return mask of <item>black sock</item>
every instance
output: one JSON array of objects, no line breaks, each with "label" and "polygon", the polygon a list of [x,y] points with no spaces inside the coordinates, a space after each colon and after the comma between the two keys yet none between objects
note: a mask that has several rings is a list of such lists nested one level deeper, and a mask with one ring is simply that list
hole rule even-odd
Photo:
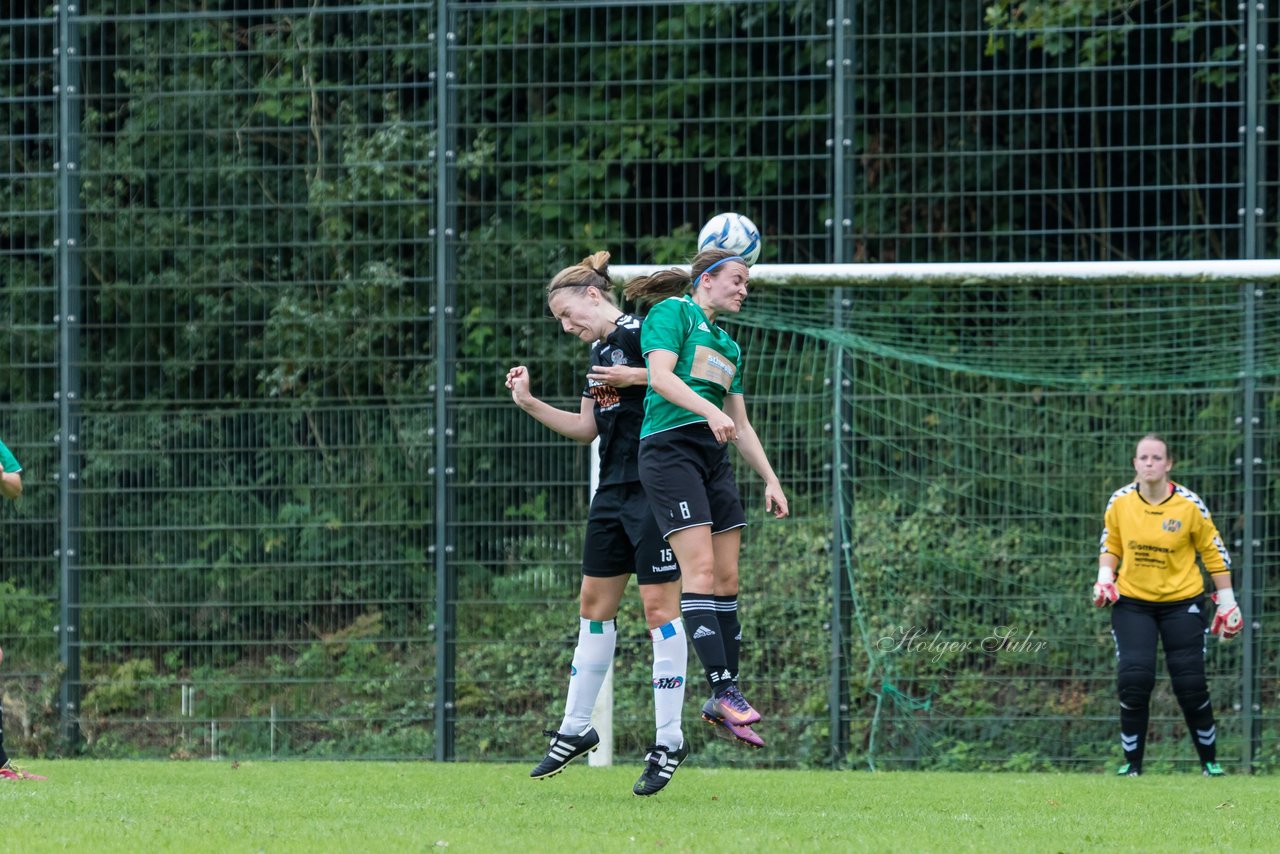
[{"label": "black sock", "polygon": [[1189,728],[1195,748],[1202,764],[1216,761],[1216,727],[1211,700],[1205,697],[1198,708],[1189,709],[1183,708],[1184,716]]},{"label": "black sock", "polygon": [[1130,765],[1132,770],[1140,770],[1142,764],[1145,748],[1145,742],[1149,721],[1149,706],[1145,705],[1135,708],[1129,708],[1122,703],[1120,712],[1121,732],[1121,739],[1125,759]]},{"label": "black sock", "polygon": [[726,666],[732,681],[736,683],[739,675],[741,638],[741,626],[738,614],[737,596],[712,596],[725,651]]},{"label": "black sock", "polygon": [[726,658],[725,648],[717,615],[714,606],[713,597],[708,594],[682,593],[681,606],[686,632],[704,668],[709,685],[715,691],[721,687],[732,684]]}]

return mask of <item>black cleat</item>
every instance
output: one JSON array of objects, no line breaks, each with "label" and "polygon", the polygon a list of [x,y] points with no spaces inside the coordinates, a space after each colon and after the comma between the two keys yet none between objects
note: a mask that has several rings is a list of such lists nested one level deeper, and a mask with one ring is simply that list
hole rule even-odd
[{"label": "black cleat", "polygon": [[686,740],[680,747],[674,750],[662,745],[654,745],[648,748],[646,759],[647,765],[633,788],[633,793],[638,796],[647,796],[655,794],[665,787],[677,769],[690,754]]},{"label": "black cleat", "polygon": [[552,737],[546,756],[530,773],[530,777],[536,779],[544,779],[558,774],[573,760],[597,749],[600,741],[598,734],[594,728],[588,728],[585,732],[577,736],[570,736],[551,730],[544,731],[544,735]]}]

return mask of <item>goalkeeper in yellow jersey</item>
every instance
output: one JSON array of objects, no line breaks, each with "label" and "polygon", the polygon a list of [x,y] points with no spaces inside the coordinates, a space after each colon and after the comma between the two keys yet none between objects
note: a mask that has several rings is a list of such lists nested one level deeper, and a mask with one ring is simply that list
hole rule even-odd
[{"label": "goalkeeper in yellow jersey", "polygon": [[[1111,606],[1112,634],[1117,648],[1121,738],[1125,761],[1118,773],[1122,776],[1141,775],[1149,717],[1149,700],[1154,686],[1157,642],[1162,642],[1173,691],[1187,721],[1205,776],[1220,776],[1224,773],[1216,760],[1216,727],[1205,674],[1206,630],[1226,641],[1240,633],[1244,621],[1231,587],[1230,557],[1201,497],[1168,478],[1174,462],[1166,441],[1153,433],[1140,439],[1133,459],[1136,481],[1114,492],[1106,505],[1097,579],[1092,592],[1095,606]],[[1203,576],[1196,561],[1197,553],[1215,585],[1216,610],[1209,619]]]}]

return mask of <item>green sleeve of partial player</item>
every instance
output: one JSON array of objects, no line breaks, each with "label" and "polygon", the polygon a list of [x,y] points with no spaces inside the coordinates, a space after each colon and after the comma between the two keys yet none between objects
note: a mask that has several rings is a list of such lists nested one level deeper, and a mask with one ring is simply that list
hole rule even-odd
[{"label": "green sleeve of partial player", "polygon": [[0,465],[5,473],[14,473],[22,471],[22,466],[7,446],[0,440]]}]

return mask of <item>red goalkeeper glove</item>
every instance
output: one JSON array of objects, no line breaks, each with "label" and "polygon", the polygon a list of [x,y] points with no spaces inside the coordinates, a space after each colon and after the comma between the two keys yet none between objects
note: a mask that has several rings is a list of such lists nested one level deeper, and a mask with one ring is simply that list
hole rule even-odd
[{"label": "red goalkeeper glove", "polygon": [[1232,588],[1221,588],[1212,597],[1217,604],[1217,608],[1210,629],[1211,633],[1218,636],[1222,642],[1229,641],[1238,635],[1243,629],[1243,616],[1237,603]]},{"label": "red goalkeeper glove", "polygon": [[1114,583],[1114,573],[1112,569],[1104,565],[1100,565],[1098,571],[1098,581],[1093,585],[1092,598],[1093,604],[1097,607],[1104,607],[1116,603],[1119,595]]}]

